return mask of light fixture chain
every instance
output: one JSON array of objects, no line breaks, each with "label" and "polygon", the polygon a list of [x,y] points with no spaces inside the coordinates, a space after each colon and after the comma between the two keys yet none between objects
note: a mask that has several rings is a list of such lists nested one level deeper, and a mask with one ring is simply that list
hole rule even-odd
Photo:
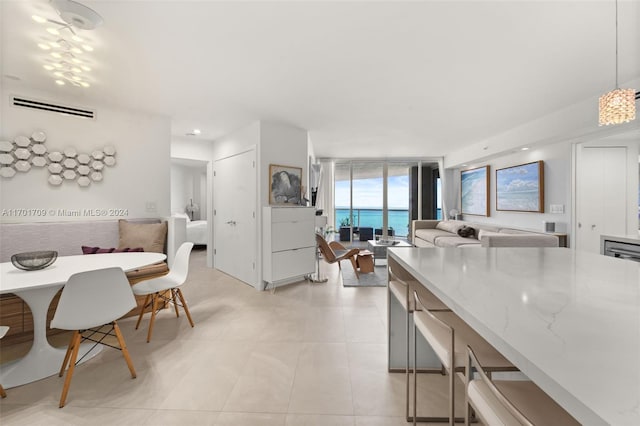
[{"label": "light fixture chain", "polygon": [[615,68],[615,86],[617,90],[619,88],[618,75],[618,60],[619,62],[618,55],[618,0],[615,0],[615,31],[616,29],[615,48],[616,59]]}]

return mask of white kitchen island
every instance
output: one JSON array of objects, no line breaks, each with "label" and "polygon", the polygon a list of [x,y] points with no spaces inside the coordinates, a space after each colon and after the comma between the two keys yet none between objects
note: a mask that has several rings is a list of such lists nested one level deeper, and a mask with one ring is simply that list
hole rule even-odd
[{"label": "white kitchen island", "polygon": [[[389,248],[388,255],[438,297],[579,421],[586,425],[640,425],[640,263],[560,248],[509,248],[485,249],[409,248],[397,249]],[[390,355],[405,350],[398,341],[390,338]],[[394,330],[400,322],[390,322],[390,335],[404,335],[404,328]],[[398,309],[398,304],[390,303],[390,310]]]}]

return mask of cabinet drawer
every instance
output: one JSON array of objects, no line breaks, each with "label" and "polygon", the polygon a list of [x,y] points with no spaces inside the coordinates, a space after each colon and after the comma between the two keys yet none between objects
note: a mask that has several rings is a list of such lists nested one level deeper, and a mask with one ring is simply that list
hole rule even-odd
[{"label": "cabinet drawer", "polygon": [[286,208],[271,208],[271,220],[273,223],[280,222],[286,222],[301,221],[305,220],[314,221],[315,213],[315,209],[311,208],[297,207],[288,207]]},{"label": "cabinet drawer", "polygon": [[292,249],[311,246],[315,245],[314,222],[309,220],[296,222],[280,222],[272,224],[272,230],[271,251],[276,252]]},{"label": "cabinet drawer", "polygon": [[314,272],[315,264],[315,247],[310,247],[273,253],[272,258],[272,281],[277,281],[307,274]]}]

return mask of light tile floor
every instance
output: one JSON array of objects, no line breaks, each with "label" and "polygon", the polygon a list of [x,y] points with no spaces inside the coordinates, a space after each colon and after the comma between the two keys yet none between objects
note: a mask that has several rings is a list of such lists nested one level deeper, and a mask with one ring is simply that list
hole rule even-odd
[{"label": "light tile floor", "polygon": [[[249,425],[404,426],[404,375],[386,372],[386,288],[344,288],[336,265],[321,264],[322,272],[330,278],[326,284],[299,283],[279,288],[274,292],[260,292],[216,270],[207,268],[204,251],[193,251],[188,281],[183,288],[196,325],[192,330],[183,314],[179,319],[168,309],[157,317],[152,343],[146,344],[147,318],[136,332],[134,319],[120,321],[137,373],[137,378],[132,380],[119,351],[107,349],[76,369],[65,408],[57,408],[63,380],[56,376],[8,390],[8,397],[0,402],[0,422],[3,426],[18,425]],[[419,408],[446,414],[447,394],[446,377],[421,374]],[[458,391],[458,401],[464,401],[463,394]]]}]

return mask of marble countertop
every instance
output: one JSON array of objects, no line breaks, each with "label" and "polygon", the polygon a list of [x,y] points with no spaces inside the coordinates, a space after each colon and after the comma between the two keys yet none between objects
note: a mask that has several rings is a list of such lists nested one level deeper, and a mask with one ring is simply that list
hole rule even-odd
[{"label": "marble countertop", "polygon": [[561,248],[520,248],[464,249],[432,248],[390,249],[388,253],[511,361],[524,373],[583,424],[640,425],[640,263]]}]

